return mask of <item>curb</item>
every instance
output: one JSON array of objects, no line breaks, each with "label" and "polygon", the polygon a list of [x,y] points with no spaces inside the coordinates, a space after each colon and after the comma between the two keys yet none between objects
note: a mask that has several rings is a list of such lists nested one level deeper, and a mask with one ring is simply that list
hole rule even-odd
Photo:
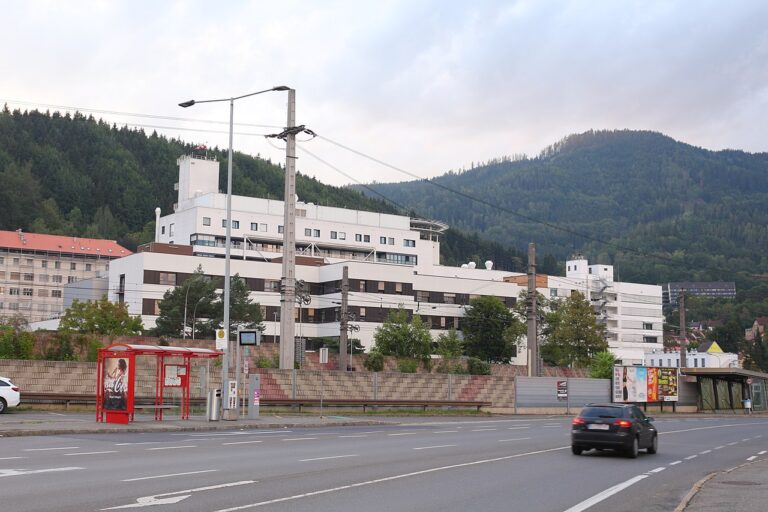
[{"label": "curb", "polygon": [[759,461],[755,460],[753,461],[747,462],[726,470],[711,473],[706,476],[695,483],[686,495],[674,510],[673,512],[683,512],[704,486],[704,485],[717,476],[724,475],[741,468],[754,464]]}]

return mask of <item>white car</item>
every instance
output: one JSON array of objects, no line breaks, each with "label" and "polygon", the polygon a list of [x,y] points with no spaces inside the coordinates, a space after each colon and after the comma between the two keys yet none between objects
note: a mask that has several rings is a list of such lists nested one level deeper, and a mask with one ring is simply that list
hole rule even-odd
[{"label": "white car", "polygon": [[4,377],[0,377],[0,413],[5,412],[8,407],[15,407],[19,405],[20,401],[20,389],[10,381],[10,379]]}]

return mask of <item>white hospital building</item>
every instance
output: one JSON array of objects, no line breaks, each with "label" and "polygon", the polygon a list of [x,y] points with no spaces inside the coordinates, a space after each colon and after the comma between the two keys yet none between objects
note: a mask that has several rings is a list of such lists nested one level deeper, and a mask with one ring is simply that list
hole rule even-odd
[{"label": "white hospital building", "polygon": [[[454,267],[440,266],[439,257],[440,238],[448,225],[404,216],[321,206],[299,201],[296,207],[296,277],[308,283],[312,303],[296,310],[297,320],[296,335],[305,338],[339,336],[342,268],[349,267],[349,308],[361,330],[353,334],[367,349],[372,346],[374,332],[391,310],[401,305],[430,324],[433,336],[452,328],[460,328],[465,307],[474,296],[493,295],[511,307],[525,288],[524,274],[493,270],[491,262]],[[136,253],[111,262],[109,270],[110,299],[128,303],[130,313],[142,316],[146,328],[153,327],[158,313],[158,303],[167,289],[182,284],[200,265],[206,275],[221,280],[224,273],[226,222],[226,195],[219,192],[219,162],[195,156],[181,156],[179,163],[178,201],[173,212],[161,217],[158,209],[156,240]],[[549,277],[539,291],[549,297],[563,297],[578,289],[591,300],[600,319],[606,323],[610,347],[625,364],[642,363],[645,351],[662,348],[662,325],[661,286],[614,282],[612,266],[588,264],[587,260],[576,258],[566,263],[566,277]],[[248,284],[253,301],[260,303],[264,312],[265,342],[278,341],[284,202],[275,200],[232,196],[231,275],[239,274]],[[525,350],[520,350],[515,364],[526,364]]]}]

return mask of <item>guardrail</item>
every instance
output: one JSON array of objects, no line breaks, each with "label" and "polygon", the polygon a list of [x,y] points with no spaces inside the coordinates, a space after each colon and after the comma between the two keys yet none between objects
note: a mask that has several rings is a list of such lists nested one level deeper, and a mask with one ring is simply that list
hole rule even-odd
[{"label": "guardrail", "polygon": [[[364,413],[370,407],[420,407],[424,412],[429,408],[443,408],[447,407],[460,408],[476,408],[478,412],[483,407],[490,407],[493,403],[485,401],[419,400],[376,400],[354,399],[323,399],[321,405],[332,407],[362,407]],[[64,404],[66,409],[71,405],[95,405],[96,401],[95,394],[40,393],[29,392],[21,394],[21,403],[49,403]],[[261,399],[259,404],[267,406],[285,406],[296,407],[301,411],[302,407],[320,407],[321,399]],[[135,402],[137,408],[154,405],[154,397],[136,397]],[[190,398],[190,405],[198,407],[205,406],[206,398]]]}]

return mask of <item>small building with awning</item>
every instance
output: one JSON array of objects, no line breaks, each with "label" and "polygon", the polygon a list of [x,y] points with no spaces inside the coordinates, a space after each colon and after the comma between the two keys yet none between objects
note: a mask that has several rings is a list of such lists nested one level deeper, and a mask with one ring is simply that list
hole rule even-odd
[{"label": "small building with awning", "polygon": [[752,409],[756,411],[768,411],[767,393],[768,389],[768,374],[739,368],[683,368],[680,375],[684,381],[690,383],[695,383],[697,391],[697,410],[702,411],[717,411],[740,410],[744,409],[744,400],[750,400]]}]

